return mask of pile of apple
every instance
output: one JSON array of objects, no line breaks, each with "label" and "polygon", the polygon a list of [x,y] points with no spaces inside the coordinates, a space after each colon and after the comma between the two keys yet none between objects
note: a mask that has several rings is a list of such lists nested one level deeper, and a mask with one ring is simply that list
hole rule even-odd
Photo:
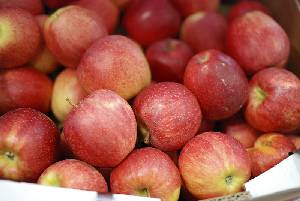
[{"label": "pile of apple", "polygon": [[160,198],[164,201],[203,199],[226,195],[242,191],[244,183],[268,170],[287,157],[289,153],[300,147],[300,94],[300,79],[286,68],[290,49],[288,35],[271,16],[271,12],[259,1],[239,1],[229,9],[227,16],[218,12],[221,2],[217,0],[82,0],[77,1],[43,0],[0,0],[0,7],[0,137],[0,178],[62,187]]}]

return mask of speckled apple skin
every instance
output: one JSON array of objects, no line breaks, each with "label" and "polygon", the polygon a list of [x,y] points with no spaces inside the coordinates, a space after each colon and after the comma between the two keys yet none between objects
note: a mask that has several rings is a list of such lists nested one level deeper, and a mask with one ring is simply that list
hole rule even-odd
[{"label": "speckled apple skin", "polygon": [[172,151],[180,149],[186,142],[196,135],[201,123],[202,116],[200,107],[195,96],[182,84],[171,82],[163,82],[161,83],[153,84],[145,89],[135,98],[133,108],[138,121],[138,122],[148,130],[150,137],[150,143],[155,147],[165,151]]},{"label": "speckled apple skin", "polygon": [[217,50],[208,50],[199,53],[192,58],[188,64],[184,76],[184,85],[193,92],[196,96],[200,105],[204,118],[211,120],[218,120],[227,118],[238,112],[246,101],[248,96],[248,81],[246,75],[237,63],[232,58]]},{"label": "speckled apple skin", "polygon": [[31,13],[31,14],[36,15],[44,13],[44,9],[41,0],[0,0],[0,7],[1,9],[5,7],[17,7],[26,10]]},{"label": "speckled apple skin", "polygon": [[134,114],[128,103],[114,92],[107,90],[97,90],[81,101],[68,115],[64,123],[64,135],[66,141],[74,155],[79,159],[97,167],[113,167],[117,165],[134,149],[137,136],[137,126]]}]

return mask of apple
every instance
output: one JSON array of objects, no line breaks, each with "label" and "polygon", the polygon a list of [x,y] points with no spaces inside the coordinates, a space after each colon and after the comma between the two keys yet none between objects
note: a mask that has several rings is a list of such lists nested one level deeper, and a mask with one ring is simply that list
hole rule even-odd
[{"label": "apple", "polygon": [[184,42],[177,39],[168,38],[156,42],[150,45],[147,49],[146,53],[146,57],[150,65],[151,71],[153,77],[152,79],[159,82],[168,81],[178,82],[182,82],[185,68],[189,60],[193,55],[192,49]]},{"label": "apple", "polygon": [[145,87],[151,83],[151,74],[148,62],[140,47],[133,41],[125,36],[117,35],[112,35],[103,38],[95,42],[85,53],[82,58],[77,70],[79,82],[88,93],[100,89],[108,89],[115,92],[125,99],[130,99],[135,96]]},{"label": "apple", "polygon": [[27,181],[34,182],[39,176],[45,168],[55,162],[58,145],[58,132],[54,123],[47,116],[40,112],[29,108],[21,108],[9,112],[0,117],[0,178],[21,181]]},{"label": "apple", "polygon": [[33,15],[26,11],[22,9],[18,8],[2,8],[0,11],[0,27],[1,31],[0,42],[0,68],[11,68],[21,66],[25,64],[35,55],[38,50],[41,40],[41,36],[39,26]]},{"label": "apple", "polygon": [[112,193],[127,194],[148,197],[159,198],[163,201],[177,201],[179,197],[180,190],[181,184],[181,180],[179,171],[176,166],[170,158],[164,153],[154,148],[146,148],[138,149],[134,151],[112,171],[110,180]]},{"label": "apple", "polygon": [[55,163],[48,167],[41,175],[38,180],[38,184],[50,186],[69,188],[84,190],[93,191],[104,193],[108,191],[107,184],[104,178],[95,168],[84,162],[78,160],[72,159],[67,159]]},{"label": "apple", "polygon": [[206,132],[195,137],[188,142],[183,148],[179,157],[179,168],[187,189],[198,199],[204,199],[221,196],[232,194],[241,191],[245,182],[247,182],[251,175],[251,160],[245,148],[236,140],[232,137],[228,135],[216,132]]},{"label": "apple", "polygon": [[300,136],[295,134],[296,135],[287,135],[287,136],[294,144],[296,148],[296,149],[300,149]]},{"label": "apple", "polygon": [[44,9],[41,0],[0,0],[0,9],[7,7],[14,8],[21,8],[25,10],[26,10],[34,15],[36,15],[44,13]]},{"label": "apple", "polygon": [[129,4],[125,12],[123,20],[123,25],[129,36],[140,44],[146,46],[152,43],[165,38],[175,36],[179,29],[180,25],[180,15],[178,12],[168,0],[153,0],[149,1],[141,0],[132,0]]},{"label": "apple", "polygon": [[165,151],[174,151],[180,149],[188,141],[195,136],[200,126],[202,116],[200,107],[195,96],[182,84],[171,82],[163,82],[161,83],[153,84],[138,94],[134,101],[133,107],[137,120],[139,128],[146,144],[150,144],[159,149]]},{"label": "apple", "polygon": [[59,62],[67,67],[76,68],[79,63],[80,59],[84,53],[96,40],[101,38],[107,35],[107,31],[105,26],[101,17],[89,10],[78,6],[68,6],[60,9],[53,13],[46,22],[44,29],[44,33],[45,39],[47,46],[51,52],[56,58]]},{"label": "apple", "polygon": [[172,2],[184,17],[186,17],[194,13],[201,11],[217,11],[219,7],[220,1],[221,0],[171,0]]},{"label": "apple", "polygon": [[196,53],[200,52],[205,50],[212,49],[224,50],[227,27],[227,22],[225,17],[215,12],[196,12],[185,19],[182,25],[181,29],[180,38],[193,48]]},{"label": "apple", "polygon": [[0,113],[4,113],[14,109],[24,107],[28,107],[33,108],[45,113],[49,111],[52,91],[52,81],[44,74],[32,68],[26,67],[17,68],[8,70],[4,70],[0,71]]},{"label": "apple", "polygon": [[251,75],[265,68],[272,67],[283,67],[288,59],[290,48],[289,40],[287,35],[280,25],[268,15],[260,11],[251,11],[253,12],[248,12],[235,20],[229,25],[227,35],[227,51],[241,66],[249,75]]},{"label": "apple", "polygon": [[270,12],[260,1],[254,0],[242,0],[232,6],[230,9],[227,17],[229,22],[232,22],[235,18],[239,17],[248,12],[254,11],[256,11],[254,10],[263,12],[267,14],[270,14]]},{"label": "apple", "polygon": [[210,131],[213,131],[216,125],[216,122],[211,120],[203,119],[202,118],[201,124],[199,128],[197,133],[199,134]]},{"label": "apple", "polygon": [[[40,44],[40,48],[38,52],[32,60],[31,59],[30,65],[34,67],[36,69],[46,74],[50,73],[56,70],[58,63],[54,57],[46,46],[44,41]],[[37,15],[35,17],[39,24],[41,30],[41,34],[43,32],[45,23],[48,18],[48,16],[46,15]]]},{"label": "apple", "polygon": [[76,0],[42,0],[43,2],[48,8],[53,9],[58,9],[69,4],[74,1]]},{"label": "apple", "polygon": [[245,74],[235,60],[221,52],[217,50],[208,50],[196,54],[188,63],[184,76],[184,85],[196,95],[205,119],[212,120],[219,120],[227,118],[238,112],[245,102],[246,102],[248,94],[248,81]]},{"label": "apple", "polygon": [[80,0],[73,3],[72,4],[80,6],[95,12],[97,14],[103,19],[103,22],[107,29],[109,33],[113,33],[118,23],[119,15],[119,10],[117,6],[110,0]]},{"label": "apple", "polygon": [[250,156],[252,161],[252,176],[255,177],[268,170],[279,163],[283,160],[288,157],[289,153],[294,151],[296,148],[295,146],[289,138],[281,134],[277,133],[269,133],[261,135],[258,139],[257,139],[253,148],[249,149],[248,150]]},{"label": "apple", "polygon": [[78,81],[77,76],[76,70],[68,68],[59,73],[55,80],[53,88],[52,99],[51,104],[51,108],[55,116],[59,121],[63,122],[68,114],[72,110],[73,106],[78,104],[87,94],[83,88],[81,86]]},{"label": "apple", "polygon": [[252,127],[246,122],[241,118],[233,118],[235,117],[227,119],[226,120],[222,122],[222,128],[223,132],[231,136],[237,140],[246,148],[250,148],[254,146],[254,144],[260,133],[260,132],[255,129]]},{"label": "apple", "polygon": [[127,7],[128,5],[132,0],[112,0],[113,3],[115,3],[115,5],[121,9],[123,9]]},{"label": "apple", "polygon": [[113,167],[119,164],[134,148],[137,136],[137,126],[134,114],[129,104],[114,92],[107,90],[97,90],[81,101],[68,115],[64,123],[64,135],[67,143],[75,157],[92,165],[99,167]]},{"label": "apple", "polygon": [[267,68],[256,73],[252,78],[250,82],[249,98],[245,111],[245,117],[250,125],[258,130],[265,132],[290,132],[300,128],[300,81],[298,77],[288,70],[275,68]]},{"label": "apple", "polygon": [[114,168],[97,168],[97,170],[101,173],[105,180],[108,186],[110,186],[110,176],[113,169]]}]

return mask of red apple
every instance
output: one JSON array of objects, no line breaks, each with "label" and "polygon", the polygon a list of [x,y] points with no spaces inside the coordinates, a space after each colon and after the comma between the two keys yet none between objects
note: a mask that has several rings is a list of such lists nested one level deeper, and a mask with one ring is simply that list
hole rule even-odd
[{"label": "red apple", "polygon": [[200,134],[206,132],[213,131],[215,127],[216,123],[215,121],[204,119],[202,119],[201,124],[197,133]]},{"label": "red apple", "polygon": [[198,12],[193,14],[186,18],[182,25],[181,29],[180,38],[193,48],[196,53],[206,50],[211,49],[215,49],[222,50],[224,49],[227,27],[227,22],[225,17],[220,14],[213,12]]},{"label": "red apple", "polygon": [[36,15],[44,13],[44,9],[41,0],[0,0],[0,7],[1,9],[5,7],[16,8],[21,8],[25,10],[26,10],[34,15]]},{"label": "red apple", "polygon": [[235,193],[241,191],[244,183],[251,177],[251,161],[246,151],[240,143],[230,136],[222,133],[212,132],[207,132],[202,134],[198,135],[187,143],[182,150],[179,157],[179,168],[187,189],[198,199],[203,199],[221,196]]},{"label": "red apple", "polygon": [[113,167],[119,164],[133,149],[136,142],[137,132],[135,116],[131,108],[128,103],[114,92],[107,90],[99,90],[92,93],[80,102],[68,115],[64,123],[64,133],[66,141],[74,155],[81,160],[98,167]]},{"label": "red apple", "polygon": [[9,179],[20,181],[35,181],[46,167],[55,162],[58,145],[58,132],[53,122],[45,115],[33,109],[25,108],[14,110],[7,113],[0,117],[0,178]]},{"label": "red apple", "polygon": [[179,197],[181,182],[180,174],[176,166],[170,158],[164,153],[156,149],[148,147],[148,148],[137,149],[130,154],[120,165],[113,169],[110,180],[111,182],[111,189],[113,193],[136,195],[140,196],[149,197],[159,198],[163,201],[177,201]]},{"label": "red apple", "polygon": [[186,17],[194,13],[201,11],[217,11],[219,7],[220,1],[221,0],[171,0],[183,16]]},{"label": "red apple", "polygon": [[48,8],[53,9],[57,9],[67,5],[76,0],[42,0],[43,2]]},{"label": "red apple", "polygon": [[268,15],[262,12],[258,11],[253,11],[245,14],[233,21],[229,26],[227,34],[227,50],[231,56],[237,60],[237,61],[246,72],[251,75],[256,72],[262,69],[269,67],[283,67],[287,60],[289,55],[290,45],[289,40],[287,35],[280,25]]},{"label": "red apple", "polygon": [[56,58],[59,62],[67,67],[76,68],[82,56],[86,50],[91,46],[93,42],[107,35],[107,31],[105,26],[101,17],[89,10],[78,6],[69,6],[60,9],[50,16],[45,25],[44,32],[46,42],[47,46],[51,52]]},{"label": "red apple", "polygon": [[112,35],[103,38],[94,43],[86,52],[83,56],[77,70],[79,82],[83,87],[89,93],[98,89],[108,89],[114,91],[124,98],[129,99],[135,96],[146,86],[150,84],[151,80],[151,74],[148,63],[142,51],[138,45],[130,39],[124,36],[116,35]]},{"label": "red apple", "polygon": [[229,9],[228,18],[229,22],[232,22],[235,18],[239,17],[248,12],[254,11],[256,11],[254,10],[263,12],[267,14],[270,14],[270,12],[260,1],[254,0],[243,0],[239,2],[232,6],[230,10]]},{"label": "red apple", "polygon": [[70,69],[66,69],[60,73],[56,78],[53,89],[51,105],[52,110],[55,116],[59,121],[63,122],[70,111],[72,110],[73,106],[78,104],[87,94],[81,86],[78,81],[77,77],[76,70]]},{"label": "red apple", "polygon": [[107,184],[104,178],[95,168],[84,162],[78,160],[72,159],[68,159],[66,160],[60,161],[48,167],[41,175],[38,180],[38,184],[52,186],[68,188],[100,192],[103,193],[108,191]]},{"label": "red apple", "polygon": [[296,149],[300,149],[300,136],[298,135],[288,135],[287,137],[292,141],[296,148]]},{"label": "red apple", "polygon": [[45,113],[49,111],[50,102],[51,98],[52,90],[52,82],[47,76],[32,68],[27,67],[18,68],[9,70],[4,70],[0,71],[0,113],[4,113],[11,110],[22,107],[28,107],[33,108]]},{"label": "red apple", "polygon": [[146,52],[146,56],[150,65],[151,70],[153,78],[153,80],[160,82],[167,81],[182,82],[185,68],[189,60],[193,55],[193,51],[185,42],[175,39],[168,38],[158,41],[154,43],[149,46]]},{"label": "red apple", "polygon": [[110,0],[116,4],[114,5],[116,5],[121,9],[123,9],[127,7],[128,5],[132,0]]},{"label": "red apple", "polygon": [[184,77],[184,85],[196,95],[205,119],[218,120],[227,118],[238,112],[245,102],[246,102],[248,94],[248,81],[246,76],[238,64],[230,57],[217,50],[208,50],[199,53],[192,58],[187,65]]},{"label": "red apple", "polygon": [[249,154],[252,160],[252,176],[254,176],[255,177],[268,170],[283,160],[288,157],[288,154],[296,149],[295,146],[288,137],[278,133],[267,133],[269,134],[264,134],[259,137],[256,141],[254,147],[250,149],[248,149]]},{"label": "red apple", "polygon": [[200,108],[196,98],[186,87],[178,83],[166,82],[153,84],[142,91],[135,99],[133,106],[134,111],[145,143],[151,145],[164,151],[174,151],[179,149],[189,140],[196,135],[200,125],[202,116]]},{"label": "red apple", "polygon": [[80,0],[72,4],[77,5],[88,9],[95,12],[97,14],[103,19],[103,22],[107,29],[109,33],[113,33],[118,23],[119,14],[119,10],[114,3],[110,0]]},{"label": "red apple", "polygon": [[39,26],[33,15],[26,11],[22,9],[18,8],[2,8],[0,11],[0,27],[1,31],[0,44],[0,68],[11,68],[20,66],[25,64],[35,55],[38,50],[40,44],[41,36]]},{"label": "red apple", "polygon": [[130,2],[127,8],[123,19],[123,23],[126,30],[130,37],[137,41],[140,45],[149,45],[154,42],[165,38],[175,36],[179,29],[180,25],[180,15],[170,2],[167,0],[152,0],[148,1],[142,0],[134,0]]},{"label": "red apple", "polygon": [[[35,56],[31,61],[30,63],[33,67],[41,72],[46,73],[50,73],[57,69],[58,63],[54,57],[46,46],[44,41],[40,44],[40,48],[38,52]],[[41,31],[42,32],[43,32],[45,23],[48,18],[48,16],[46,15],[38,15],[35,17],[39,24]]]},{"label": "red apple", "polygon": [[247,105],[246,104],[245,116],[249,124],[260,131],[267,132],[288,132],[296,130],[300,128],[300,81],[298,77],[291,72],[284,69],[273,68],[269,68],[260,71],[254,75],[250,83],[249,98]]},{"label": "red apple", "polygon": [[254,144],[260,133],[260,132],[255,129],[242,119],[235,118],[231,118],[224,121],[222,126],[223,128],[223,132],[233,137],[237,140],[246,148],[250,148],[254,146]]}]

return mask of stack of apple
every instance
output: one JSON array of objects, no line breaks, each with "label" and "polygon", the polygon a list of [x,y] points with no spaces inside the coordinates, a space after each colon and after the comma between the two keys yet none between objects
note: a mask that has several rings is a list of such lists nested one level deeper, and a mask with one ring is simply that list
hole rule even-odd
[{"label": "stack of apple", "polygon": [[77,1],[39,0],[0,0],[0,126],[0,178],[70,188],[154,197],[167,201],[203,199],[226,195],[242,191],[244,183],[271,168],[287,157],[289,153],[300,147],[299,133],[300,129],[300,81],[298,77],[286,69],[290,47],[288,36],[263,5],[258,1],[239,1],[231,7],[227,16],[218,12],[221,2],[217,0],[82,0]]}]

